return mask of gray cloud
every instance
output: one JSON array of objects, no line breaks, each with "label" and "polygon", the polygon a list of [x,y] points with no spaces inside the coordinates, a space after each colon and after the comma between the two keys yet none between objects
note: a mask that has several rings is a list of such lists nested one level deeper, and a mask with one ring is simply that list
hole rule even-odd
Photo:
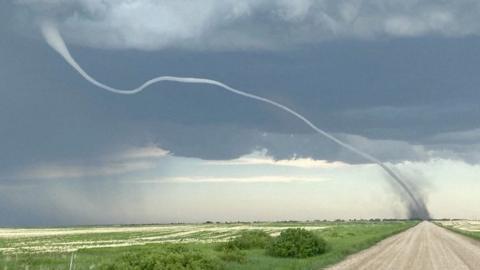
[{"label": "gray cloud", "polygon": [[149,50],[167,48],[214,49],[230,50],[235,49],[277,49],[335,39],[367,39],[389,37],[407,37],[427,35],[453,36],[480,35],[480,24],[477,19],[480,14],[480,6],[478,2],[469,0],[446,1],[392,0],[383,1],[371,0],[307,0],[287,1],[259,0],[237,1],[232,0],[182,1],[127,0],[109,1],[77,0],[73,1],[61,0],[16,0],[20,13],[30,14],[26,17],[40,19],[47,18],[57,20],[63,29],[68,41],[82,45],[105,48],[132,48]]},{"label": "gray cloud", "polygon": [[[480,82],[476,72],[479,68],[479,43],[477,39],[453,40],[411,39],[392,42],[345,43],[323,44],[318,48],[285,53],[261,53],[175,52],[167,51],[155,52],[109,51],[75,47],[74,54],[94,75],[111,84],[133,86],[146,79],[160,74],[211,77],[283,103],[302,112],[323,128],[333,133],[354,134],[390,145],[370,144],[365,150],[377,155],[383,160],[423,159],[430,154],[417,151],[424,144],[426,151],[435,151],[445,156],[474,159],[472,148],[430,138],[439,134],[477,128],[479,115],[477,86]],[[0,40],[0,57],[8,64],[0,65],[0,71],[3,77],[0,104],[0,141],[2,150],[10,154],[0,164],[3,172],[11,167],[68,160],[93,160],[97,157],[126,147],[139,146],[154,142],[180,156],[214,159],[232,159],[260,148],[267,148],[275,158],[288,158],[293,155],[351,162],[360,162],[347,153],[343,153],[332,144],[314,135],[300,122],[273,108],[204,87],[161,84],[150,91],[128,99],[96,91],[71,70],[42,42],[34,42],[10,33]]]},{"label": "gray cloud", "polygon": [[449,132],[437,134],[431,137],[432,141],[439,144],[441,143],[448,144],[462,143],[463,144],[470,144],[479,142],[480,138],[480,128],[474,128],[476,129],[457,131],[453,132]]}]

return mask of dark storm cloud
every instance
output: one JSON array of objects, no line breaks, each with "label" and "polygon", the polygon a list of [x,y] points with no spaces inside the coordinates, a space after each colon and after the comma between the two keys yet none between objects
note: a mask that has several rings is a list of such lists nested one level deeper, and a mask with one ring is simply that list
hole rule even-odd
[{"label": "dark storm cloud", "polygon": [[[443,143],[432,140],[442,134],[477,129],[480,112],[477,105],[480,78],[476,73],[480,65],[480,40],[474,37],[454,38],[416,38],[367,41],[332,41],[288,51],[274,52],[239,51],[235,52],[200,52],[169,50],[145,52],[126,50],[115,51],[73,47],[72,52],[79,61],[92,75],[112,85],[130,87],[157,75],[170,75],[204,77],[220,80],[238,88],[270,98],[294,108],[328,131],[343,134],[370,152],[377,153],[384,160],[423,159],[430,157],[424,151],[451,153],[469,150],[455,146],[455,142]],[[45,160],[87,160],[130,146],[154,142],[178,155],[211,159],[234,158],[260,148],[266,148],[276,159],[298,155],[333,160],[359,161],[310,132],[303,124],[282,112],[211,87],[164,83],[134,97],[121,97],[98,91],[81,78],[41,41],[19,32],[15,24],[24,14],[10,11],[19,9],[6,2],[1,4],[2,15],[0,50],[1,62],[0,139],[2,150],[9,154],[0,164],[4,171]],[[379,140],[382,146],[377,146],[363,137]],[[402,148],[391,152],[377,150]]]}]

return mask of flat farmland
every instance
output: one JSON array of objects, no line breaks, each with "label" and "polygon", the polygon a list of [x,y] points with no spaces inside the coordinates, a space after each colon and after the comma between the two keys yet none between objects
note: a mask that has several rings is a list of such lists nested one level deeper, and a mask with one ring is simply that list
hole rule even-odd
[{"label": "flat farmland", "polygon": [[[337,262],[358,251],[369,247],[387,237],[405,230],[418,223],[414,221],[359,221],[355,222],[286,222],[206,224],[154,225],[76,227],[54,228],[0,228],[0,270],[15,269],[117,269],[121,268],[106,268],[105,266],[122,258],[127,254],[154,254],[167,253],[172,249],[182,248],[182,253],[194,252],[198,256],[205,256],[214,260],[220,269],[318,269]],[[324,254],[307,258],[278,258],[267,255],[264,249],[250,249],[241,251],[243,260],[225,259],[218,246],[235,238],[243,232],[257,230],[265,232],[275,238],[283,231],[292,228],[302,228],[312,232],[327,241],[328,249]]]},{"label": "flat farmland", "polygon": [[305,224],[294,226],[283,224],[270,224],[258,225],[252,224],[246,225],[242,224],[220,225],[201,224],[203,225],[174,225],[130,226],[84,227],[62,228],[28,229],[0,229],[0,252],[5,254],[14,253],[41,253],[72,252],[82,249],[109,247],[116,247],[162,243],[207,243],[222,242],[234,237],[241,231],[257,229],[265,231],[272,235],[278,235],[281,231],[289,228],[300,227],[310,230],[322,230],[332,225],[322,224]]}]

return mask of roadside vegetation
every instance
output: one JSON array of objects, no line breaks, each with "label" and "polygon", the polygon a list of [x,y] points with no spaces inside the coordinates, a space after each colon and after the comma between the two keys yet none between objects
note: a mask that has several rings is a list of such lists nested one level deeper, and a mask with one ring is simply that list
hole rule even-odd
[{"label": "roadside vegetation", "polygon": [[[141,270],[167,269],[176,270],[232,270],[303,269],[318,269],[336,263],[351,254],[368,247],[387,237],[405,230],[418,223],[414,221],[366,221],[344,222],[275,223],[258,223],[248,229],[236,230],[240,224],[228,224],[227,228],[232,232],[227,239],[222,238],[224,230],[213,230],[212,228],[225,228],[225,224],[189,225],[194,234],[172,232],[173,235],[180,237],[186,241],[172,241],[168,243],[144,243],[137,245],[80,249],[73,252],[22,252],[18,250],[12,252],[5,248],[11,240],[0,237],[0,261],[0,269],[27,269],[31,270],[50,269],[77,269],[122,270],[126,269]],[[42,237],[24,239],[21,241],[53,242],[57,236],[42,236]],[[210,237],[212,241],[188,241],[195,236],[204,239]],[[82,241],[80,235],[71,236],[77,241]],[[115,234],[115,241],[120,241],[121,235]],[[150,230],[147,237],[156,237]],[[104,236],[98,235],[101,240],[105,241]]]},{"label": "roadside vegetation", "polygon": [[451,220],[438,220],[434,222],[434,223],[440,226],[455,232],[466,236],[472,238],[479,240],[480,240],[480,221],[457,220],[449,221]]},{"label": "roadside vegetation", "polygon": [[294,258],[307,258],[325,253],[327,245],[324,239],[313,232],[300,228],[288,229],[284,231],[270,242],[266,251],[267,254],[275,257]]},{"label": "roadside vegetation", "polygon": [[469,237],[472,238],[479,240],[480,240],[480,231],[468,231],[454,228],[448,227],[446,228],[449,229],[453,231]]}]

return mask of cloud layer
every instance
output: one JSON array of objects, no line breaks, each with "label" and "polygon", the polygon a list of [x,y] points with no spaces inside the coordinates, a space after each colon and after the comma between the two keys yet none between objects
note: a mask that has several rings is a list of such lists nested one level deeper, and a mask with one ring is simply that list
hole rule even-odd
[{"label": "cloud layer", "polygon": [[[404,210],[398,199],[384,180],[384,174],[374,165],[363,165],[333,164],[318,160],[293,159],[276,161],[263,152],[254,152],[234,160],[213,162],[199,159],[170,156],[148,156],[148,160],[155,161],[157,168],[145,170],[134,175],[125,174],[102,175],[102,181],[75,181],[74,177],[65,176],[59,179],[36,179],[31,185],[19,186],[0,186],[0,212],[7,217],[0,221],[0,225],[5,226],[13,224],[76,224],[170,222],[196,222],[208,220],[273,220],[331,218],[404,217]],[[480,172],[480,166],[447,159],[437,159],[424,162],[403,162],[390,165],[408,178],[413,176],[417,185],[423,184],[429,207],[435,217],[478,218],[480,213],[473,205],[478,205],[480,200],[475,191],[479,188],[478,176]],[[421,178],[428,179],[428,183],[420,183]],[[138,162],[137,158],[132,158],[129,162]]]},{"label": "cloud layer", "polygon": [[335,39],[355,38],[364,39],[392,37],[406,37],[426,35],[456,36],[475,35],[480,34],[480,24],[477,19],[480,12],[480,5],[475,1],[468,0],[448,1],[388,0],[384,1],[372,0],[299,0],[295,1],[253,0],[240,1],[228,0],[184,1],[128,0],[106,1],[80,0],[71,1],[63,0],[16,0],[17,5],[22,12],[31,12],[38,19],[54,19],[61,25],[68,40],[77,44],[105,48],[130,48],[150,50],[167,48],[212,49],[230,50],[241,49],[277,49]]}]

